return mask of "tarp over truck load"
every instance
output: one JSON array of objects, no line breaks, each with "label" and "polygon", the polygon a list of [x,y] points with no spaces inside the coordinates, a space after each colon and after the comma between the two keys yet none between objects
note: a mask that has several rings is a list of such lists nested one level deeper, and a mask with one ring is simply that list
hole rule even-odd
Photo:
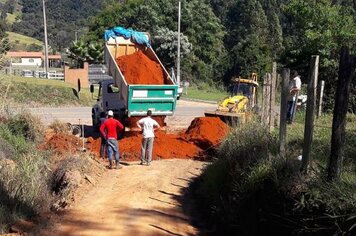
[{"label": "tarp over truck load", "polygon": [[[106,43],[105,50],[105,61],[108,66],[110,74],[113,76],[115,85],[119,88],[120,94],[119,92],[120,99],[126,103],[127,107],[127,116],[145,116],[148,110],[152,110],[153,115],[173,115],[176,108],[176,103],[178,92],[178,86],[174,84],[172,79],[155,53],[151,47],[147,47],[146,44],[140,44],[134,41],[132,37],[128,38],[111,34]],[[123,71],[117,63],[121,56],[123,58],[138,52],[143,53],[146,57],[161,68],[164,84],[147,84],[147,81],[141,84],[140,85],[139,81],[134,84],[130,83],[125,77]],[[144,34],[144,35],[149,39],[148,35]]]}]

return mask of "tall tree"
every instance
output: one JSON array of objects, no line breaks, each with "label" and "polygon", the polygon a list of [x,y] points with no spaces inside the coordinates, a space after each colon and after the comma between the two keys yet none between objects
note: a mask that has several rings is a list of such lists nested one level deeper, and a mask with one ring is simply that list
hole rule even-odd
[{"label": "tall tree", "polygon": [[[325,107],[331,109],[333,106],[333,95],[335,91],[338,65],[338,53],[342,45],[348,46],[355,49],[356,47],[356,27],[354,15],[354,11],[352,8],[334,4],[329,0],[311,1],[291,0],[287,6],[285,13],[289,23],[285,29],[285,42],[286,50],[282,59],[282,62],[289,66],[300,70],[301,74],[306,74],[309,60],[312,55],[320,55],[319,77],[326,81],[325,93],[330,95],[325,97]],[[349,109],[356,111],[356,104]],[[351,97],[351,100],[355,99]]]},{"label": "tall tree", "polygon": [[4,54],[10,49],[10,45],[9,42],[5,29],[5,23],[4,21],[0,21],[0,67],[1,67],[3,63],[2,64],[3,57],[4,59]]},{"label": "tall tree", "polygon": [[272,62],[271,47],[268,41],[268,23],[266,15],[259,1],[255,0],[238,0],[228,13],[228,26],[229,34],[226,39],[226,46],[229,51],[230,55],[228,60],[230,64],[230,69],[227,73],[225,79],[228,81],[232,76],[237,75],[249,76],[250,73],[255,72],[262,74]]},{"label": "tall tree", "polygon": [[[156,48],[156,52],[161,61],[167,66],[170,67],[175,67],[177,62],[177,37],[178,33],[176,31],[172,31],[166,28],[162,28],[157,31],[157,35],[153,35],[154,44],[158,45]],[[181,58],[185,57],[190,53],[192,49],[192,45],[184,34],[181,34]]]}]

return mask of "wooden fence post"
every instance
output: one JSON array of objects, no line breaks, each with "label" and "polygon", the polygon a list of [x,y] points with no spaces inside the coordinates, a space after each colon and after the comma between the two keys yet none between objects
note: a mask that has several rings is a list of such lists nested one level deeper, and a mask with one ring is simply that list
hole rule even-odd
[{"label": "wooden fence post", "polygon": [[268,125],[270,120],[270,105],[271,87],[271,75],[268,73],[267,72],[264,78],[263,89],[263,98],[262,117],[262,122],[266,125]]},{"label": "wooden fence post", "polygon": [[311,151],[311,147],[313,139],[313,135],[314,123],[316,103],[317,83],[318,78],[319,56],[314,55],[311,59],[310,67],[309,71],[307,93],[307,102],[306,115],[304,131],[304,138],[302,158],[301,173],[306,174],[307,173],[310,157]]},{"label": "wooden fence post", "polygon": [[320,91],[319,102],[318,109],[318,113],[317,117],[319,118],[321,116],[322,110],[323,95],[324,93],[325,82],[323,79],[321,82]]},{"label": "wooden fence post", "polygon": [[285,157],[286,134],[287,128],[287,101],[289,82],[290,74],[290,70],[286,68],[284,68],[282,72],[282,77],[281,96],[281,100],[280,117],[279,138],[279,147],[280,155],[284,157]]},{"label": "wooden fence post", "polygon": [[350,89],[350,84],[355,72],[356,62],[356,56],[349,56],[349,50],[347,47],[343,47],[341,50],[340,56],[338,78],[333,117],[332,135],[331,142],[331,147],[330,158],[328,168],[328,181],[334,181],[339,179],[341,174],[342,169],[343,153],[343,148],[345,140],[346,117],[347,115],[348,105]]},{"label": "wooden fence post", "polygon": [[275,116],[276,118],[275,111],[275,105],[276,91],[277,73],[277,63],[275,62],[273,62],[272,76],[271,83],[271,88],[270,105],[270,119],[269,124],[270,130],[271,132],[274,128],[275,122]]},{"label": "wooden fence post", "polygon": [[263,78],[262,87],[262,97],[261,112],[261,122],[264,123],[265,117],[265,101],[266,103],[265,98],[265,86],[266,74]]}]

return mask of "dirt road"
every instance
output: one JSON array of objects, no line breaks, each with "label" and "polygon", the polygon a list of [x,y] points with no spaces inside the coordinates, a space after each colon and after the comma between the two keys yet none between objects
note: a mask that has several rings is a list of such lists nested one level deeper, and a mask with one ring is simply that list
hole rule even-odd
[{"label": "dirt road", "polygon": [[189,183],[192,178],[199,175],[205,163],[191,160],[164,160],[153,162],[151,166],[143,166],[131,163],[120,170],[113,170],[107,171],[98,184],[82,199],[69,211],[54,223],[53,227],[37,234],[44,235],[153,235],[197,235],[197,229],[191,225],[189,217],[183,212],[182,201],[182,192]]}]

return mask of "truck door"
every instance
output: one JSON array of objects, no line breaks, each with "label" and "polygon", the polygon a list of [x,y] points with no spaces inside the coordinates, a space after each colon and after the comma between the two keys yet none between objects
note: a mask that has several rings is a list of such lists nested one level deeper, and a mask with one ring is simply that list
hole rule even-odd
[{"label": "truck door", "polygon": [[107,84],[103,86],[103,92],[102,90],[103,100],[103,107],[105,111],[111,110],[115,111],[119,111],[123,109],[126,106],[124,105],[122,100],[120,100],[119,92],[120,92],[118,88],[113,85],[115,84],[111,83],[107,83]]}]

